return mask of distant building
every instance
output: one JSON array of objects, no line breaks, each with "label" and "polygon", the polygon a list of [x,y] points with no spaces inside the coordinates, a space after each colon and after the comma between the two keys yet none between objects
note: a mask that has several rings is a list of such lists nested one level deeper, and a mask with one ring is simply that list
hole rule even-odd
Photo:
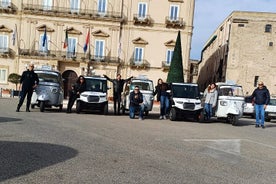
[{"label": "distant building", "polygon": [[189,62],[193,26],[194,8],[194,0],[185,1],[181,0],[164,0],[160,1],[144,0],[67,0],[62,1],[46,0],[0,0],[0,88],[13,88],[13,85],[8,83],[7,78],[10,73],[21,73],[25,70],[28,63],[33,62],[38,68],[47,65],[60,71],[65,81],[64,85],[65,89],[65,97],[67,94],[67,90],[76,79],[78,75],[101,75],[105,74],[114,79],[117,73],[121,73],[122,77],[137,76],[141,74],[145,75],[156,82],[159,77],[166,79],[178,31],[181,31],[183,62],[183,69],[186,81],[188,80]]},{"label": "distant building", "polygon": [[202,51],[202,57],[199,66],[198,82],[202,91],[209,83],[221,81],[223,82],[228,81],[234,82],[243,86],[245,94],[251,94],[256,87],[256,85],[259,80],[264,81],[265,85],[269,88],[271,94],[276,94],[276,47],[276,13],[249,12],[233,11],[210,37]]}]

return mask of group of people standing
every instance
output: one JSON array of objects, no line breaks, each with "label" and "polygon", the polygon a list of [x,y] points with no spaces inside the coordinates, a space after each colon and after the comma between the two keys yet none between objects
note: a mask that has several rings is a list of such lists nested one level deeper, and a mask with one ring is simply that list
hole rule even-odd
[{"label": "group of people standing", "polygon": [[[19,88],[20,92],[20,97],[19,102],[16,109],[16,112],[19,112],[22,105],[26,96],[27,96],[26,112],[30,112],[30,108],[31,98],[34,90],[40,82],[37,75],[34,71],[34,64],[30,63],[28,70],[24,71],[21,76]],[[253,92],[251,96],[253,100],[252,102],[254,106],[255,110],[256,118],[256,122],[255,126],[256,128],[260,127],[265,128],[264,124],[265,116],[265,110],[270,100],[270,95],[269,91],[266,87],[262,81],[258,81],[258,86]],[[157,101],[160,102],[160,115],[159,119],[165,119],[168,113],[169,107],[169,85],[160,78],[159,78],[155,87],[154,96],[157,95]],[[130,77],[126,79],[122,79],[120,74],[117,74],[116,79],[110,79],[108,76],[104,75],[105,78],[110,81],[113,85],[114,115],[120,115],[121,103],[121,94],[123,90],[124,83],[128,82],[134,77]],[[213,110],[217,103],[218,94],[215,83],[211,83],[207,88],[207,89],[204,93],[205,100],[204,105],[205,120],[208,122],[213,115]],[[144,109],[143,100],[143,96],[140,91],[139,86],[135,86],[133,91],[130,93],[130,97],[129,117],[133,119],[136,111],[139,111],[139,119],[143,120]],[[85,77],[81,75],[73,86],[69,93],[69,98],[66,112],[71,114],[74,103],[81,93],[85,91],[86,85]]]}]

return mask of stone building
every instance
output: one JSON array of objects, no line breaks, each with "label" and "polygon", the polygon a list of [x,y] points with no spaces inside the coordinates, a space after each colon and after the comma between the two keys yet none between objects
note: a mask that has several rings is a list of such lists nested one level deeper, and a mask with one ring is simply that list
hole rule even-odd
[{"label": "stone building", "polygon": [[185,1],[183,0],[164,0],[160,1],[146,0],[65,0],[61,1],[47,0],[0,0],[0,88],[14,88],[14,85],[7,81],[9,74],[14,73],[20,74],[25,70],[28,63],[33,62],[37,68],[47,65],[61,72],[64,79],[65,96],[67,95],[67,91],[78,75],[101,75],[105,74],[114,79],[117,73],[121,73],[123,79],[132,76],[145,75],[156,82],[159,77],[166,79],[178,31],[181,31],[183,61],[183,69],[186,81],[188,80],[189,62],[193,26],[194,8],[194,0]]},{"label": "stone building", "polygon": [[227,81],[232,82],[242,85],[244,89],[244,93],[250,95],[256,87],[256,85],[259,80],[263,81],[270,91],[271,94],[276,94],[276,60],[275,62],[276,54],[276,13],[252,12],[233,11],[210,37],[202,51],[202,57],[199,66],[198,82],[202,91],[210,82]]}]

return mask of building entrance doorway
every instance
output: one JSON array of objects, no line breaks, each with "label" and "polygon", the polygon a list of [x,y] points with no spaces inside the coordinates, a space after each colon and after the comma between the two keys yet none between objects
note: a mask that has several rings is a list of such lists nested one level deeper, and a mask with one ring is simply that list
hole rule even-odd
[{"label": "building entrance doorway", "polygon": [[72,85],[74,85],[77,80],[78,76],[79,75],[75,74],[77,73],[71,70],[67,70],[63,72],[62,76],[64,80],[64,98],[66,98],[66,100],[69,94],[69,92],[72,88],[71,89]]}]

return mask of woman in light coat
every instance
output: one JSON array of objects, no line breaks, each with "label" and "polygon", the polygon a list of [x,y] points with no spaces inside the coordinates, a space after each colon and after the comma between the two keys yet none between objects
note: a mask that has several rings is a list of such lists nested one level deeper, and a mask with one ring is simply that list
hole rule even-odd
[{"label": "woman in light coat", "polygon": [[210,120],[210,118],[211,118],[213,114],[212,109],[216,106],[218,93],[216,89],[216,85],[217,84],[213,83],[211,85],[210,84],[204,94],[205,98],[205,103],[204,108],[206,116],[205,115],[205,120]]}]

